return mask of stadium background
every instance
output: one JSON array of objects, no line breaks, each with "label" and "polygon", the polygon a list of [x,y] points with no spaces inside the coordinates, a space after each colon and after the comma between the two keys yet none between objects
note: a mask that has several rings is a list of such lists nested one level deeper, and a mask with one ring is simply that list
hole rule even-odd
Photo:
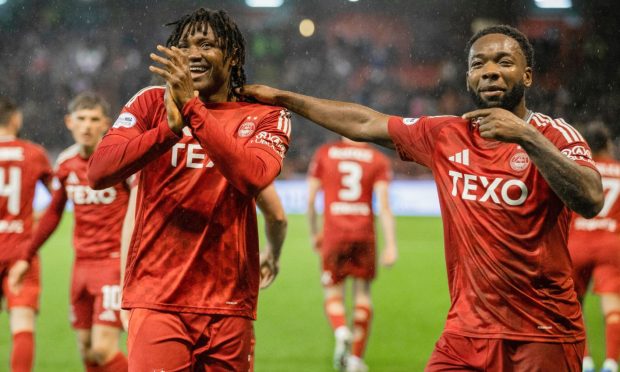
[{"label": "stadium background", "polygon": [[[617,136],[620,132],[616,119],[620,109],[620,96],[617,87],[620,76],[617,20],[620,12],[612,0],[573,0],[570,9],[543,9],[533,0],[514,1],[402,0],[285,0],[279,8],[251,8],[242,0],[215,1],[111,0],[0,0],[0,94],[10,95],[23,106],[25,121],[23,136],[45,146],[53,158],[72,141],[62,122],[69,99],[86,88],[102,93],[111,101],[115,114],[124,102],[151,80],[147,57],[157,43],[164,43],[170,30],[162,25],[200,6],[228,9],[247,38],[247,80],[334,99],[353,100],[387,113],[413,117],[423,114],[459,114],[472,107],[463,87],[465,76],[465,43],[474,30],[487,24],[508,23],[521,28],[530,38],[536,50],[535,88],[527,93],[531,109],[555,116],[581,127],[596,119],[606,122]],[[424,364],[442,327],[449,303],[444,271],[440,220],[435,217],[399,217],[397,222],[401,261],[390,271],[381,271],[373,291],[377,309],[368,351],[368,363],[374,371],[419,371]],[[257,371],[330,371],[331,336],[322,312],[318,262],[311,252],[303,215],[293,215],[282,262],[282,272],[274,286],[261,295],[257,336]],[[76,347],[67,319],[68,286],[71,257],[71,215],[66,215],[62,227],[43,249],[43,296],[37,336],[37,371],[66,371],[81,370]],[[321,143],[336,137],[300,118],[294,117],[293,140],[280,181],[302,179],[312,152]],[[587,320],[592,326],[594,358],[602,359],[601,320],[597,313],[597,300],[590,299]],[[427,181],[431,176],[425,168],[399,162],[391,152],[397,179]],[[0,322],[0,371],[7,366],[9,338],[5,313]],[[309,37],[301,36],[300,24],[305,18],[313,21],[315,32]]]}]

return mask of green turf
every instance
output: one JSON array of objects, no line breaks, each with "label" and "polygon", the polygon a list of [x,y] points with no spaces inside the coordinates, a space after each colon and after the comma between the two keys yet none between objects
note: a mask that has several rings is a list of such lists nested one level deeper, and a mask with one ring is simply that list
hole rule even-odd
[{"label": "green turf", "polygon": [[[373,290],[375,314],[366,359],[372,371],[421,371],[442,329],[449,302],[443,256],[440,219],[436,218],[402,218],[397,219],[397,231],[400,254],[396,266],[388,270],[380,269]],[[323,313],[321,288],[319,284],[319,261],[311,250],[304,216],[289,216],[289,234],[284,248],[280,275],[272,286],[261,294],[259,302],[259,319],[256,323],[257,346],[256,353],[256,372],[297,371],[331,371],[332,336]],[[41,313],[37,325],[36,371],[80,371],[81,367],[73,333],[68,324],[68,290],[72,256],[70,245],[71,215],[67,213],[59,229],[45,246],[42,253],[43,269],[43,291],[41,301]],[[586,304],[591,350],[596,361],[601,362],[603,355],[603,328],[596,298],[589,298]],[[7,370],[10,340],[6,312],[0,316],[0,346],[0,371]]]}]

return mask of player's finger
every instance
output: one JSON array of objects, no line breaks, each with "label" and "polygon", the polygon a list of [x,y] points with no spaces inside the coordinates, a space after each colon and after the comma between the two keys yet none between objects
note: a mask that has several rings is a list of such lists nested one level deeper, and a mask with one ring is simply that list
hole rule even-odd
[{"label": "player's finger", "polygon": [[469,120],[481,117],[485,117],[491,114],[493,112],[489,109],[479,109],[477,110],[471,111],[464,114],[462,116],[463,119]]},{"label": "player's finger", "polygon": [[157,50],[165,54],[169,57],[174,57],[176,54],[173,50],[162,45],[157,45]]},{"label": "player's finger", "polygon": [[173,63],[167,58],[165,58],[154,53],[150,53],[149,56],[153,61],[161,64],[165,66],[170,69],[172,66],[173,68]]},{"label": "player's finger", "polygon": [[165,79],[167,81],[171,80],[172,76],[169,72],[156,66],[150,65],[149,67],[149,71],[158,75]]}]

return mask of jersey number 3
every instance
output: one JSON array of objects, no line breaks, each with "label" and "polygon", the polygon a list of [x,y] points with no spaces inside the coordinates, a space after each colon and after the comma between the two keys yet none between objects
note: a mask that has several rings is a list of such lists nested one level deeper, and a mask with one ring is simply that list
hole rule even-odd
[{"label": "jersey number 3", "polygon": [[340,161],[338,164],[338,171],[342,174],[341,183],[343,187],[338,194],[340,200],[347,201],[351,201],[359,199],[362,191],[361,182],[363,171],[361,165],[355,162],[347,161]]}]

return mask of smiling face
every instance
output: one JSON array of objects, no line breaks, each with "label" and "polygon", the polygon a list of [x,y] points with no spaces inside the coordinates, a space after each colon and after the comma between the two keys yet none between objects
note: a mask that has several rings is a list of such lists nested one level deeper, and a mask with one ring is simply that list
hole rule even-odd
[{"label": "smiling face", "polygon": [[513,112],[526,109],[524,97],[525,89],[530,87],[532,83],[532,69],[527,65],[526,58],[518,42],[511,37],[501,34],[489,34],[481,37],[471,46],[468,59],[467,86],[469,92],[478,108],[486,108],[499,107]]},{"label": "smiling face", "polygon": [[190,70],[194,85],[194,89],[199,91],[201,97],[206,98],[210,101],[225,101],[229,94],[230,81],[231,75],[231,68],[237,61],[233,58],[227,58],[210,25],[206,31],[206,33],[198,27],[193,33],[186,31],[179,41],[178,48],[188,54]]}]

